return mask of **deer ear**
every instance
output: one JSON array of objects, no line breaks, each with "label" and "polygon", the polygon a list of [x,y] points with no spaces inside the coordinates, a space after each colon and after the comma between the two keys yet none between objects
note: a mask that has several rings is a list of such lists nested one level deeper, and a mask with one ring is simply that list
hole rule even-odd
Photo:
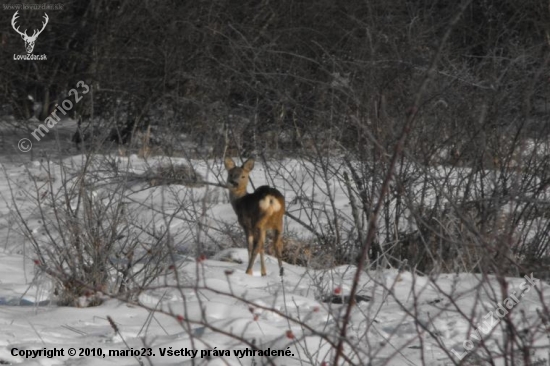
[{"label": "deer ear", "polygon": [[230,170],[234,168],[235,167],[235,163],[232,158],[228,157],[226,157],[224,161],[224,163],[226,170]]},{"label": "deer ear", "polygon": [[254,162],[255,162],[253,158],[249,158],[243,165],[243,169],[248,172],[250,172],[254,167]]}]

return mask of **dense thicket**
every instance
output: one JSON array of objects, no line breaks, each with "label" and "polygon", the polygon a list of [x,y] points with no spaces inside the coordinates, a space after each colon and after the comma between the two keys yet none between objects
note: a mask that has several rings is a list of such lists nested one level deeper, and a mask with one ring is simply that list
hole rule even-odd
[{"label": "dense thicket", "polygon": [[[183,136],[198,146],[230,146],[237,153],[296,154],[319,165],[324,172],[339,170],[322,158],[327,150],[344,157],[351,175],[346,184],[362,213],[354,219],[359,234],[362,230],[360,221],[367,218],[388,166],[388,158],[399,136],[418,89],[460,4],[449,0],[376,0],[362,1],[310,0],[168,1],[95,0],[64,2],[64,10],[49,12],[50,22],[36,43],[35,54],[47,54],[48,61],[13,61],[13,54],[24,53],[22,39],[10,27],[12,11],[4,10],[0,22],[0,93],[3,110],[11,110],[23,122],[34,113],[28,94],[44,105],[63,98],[82,79],[94,89],[77,107],[77,111],[87,122],[125,126],[128,130],[143,129],[152,124],[164,138],[163,145],[177,148]],[[403,242],[397,257],[415,258],[415,263],[426,260],[426,250],[452,261],[456,242],[486,245],[509,240],[508,248],[541,257],[550,241],[543,225],[537,234],[528,233],[534,220],[549,216],[544,193],[550,181],[549,148],[543,148],[550,128],[550,3],[538,0],[477,0],[468,5],[442,49],[418,108],[417,120],[410,133],[382,219],[395,231],[381,233],[380,243]],[[433,172],[418,170],[418,166],[431,167],[438,165],[458,167],[445,177],[434,178]],[[19,21],[40,25],[42,11],[23,11]],[[336,237],[337,246],[342,244],[335,216],[323,240]],[[414,221],[415,233],[403,234],[405,220]],[[209,152],[218,158],[222,151],[212,148]],[[503,206],[509,205],[503,219]],[[45,107],[40,117],[48,115]]]},{"label": "dense thicket", "polygon": [[[34,53],[48,55],[48,61],[32,62],[14,61],[12,55],[23,53],[22,39],[11,29],[11,10],[4,10],[0,28],[2,33],[0,93],[21,117],[29,117],[32,111],[27,94],[46,104],[61,97],[81,79],[94,86],[93,103],[89,100],[80,107],[82,114],[115,118],[123,108],[125,117],[139,123],[156,112],[157,121],[170,122],[173,127],[208,133],[222,121],[235,123],[235,133],[241,133],[240,123],[262,135],[270,131],[270,144],[289,142],[288,148],[300,146],[306,136],[337,127],[331,137],[353,139],[363,124],[373,127],[373,132],[391,131],[390,125],[400,123],[419,78],[423,75],[435,52],[442,34],[459,5],[455,1],[437,0],[411,1],[258,1],[106,1],[66,1],[62,11],[49,11],[50,21],[44,33],[40,35]],[[464,14],[445,47],[433,84],[424,102],[425,129],[445,131],[442,136],[461,136],[481,128],[494,128],[547,110],[540,106],[548,101],[548,58],[550,23],[549,5],[542,1],[473,1]],[[23,11],[19,22],[39,26],[43,13],[39,11]],[[486,127],[475,126],[484,103],[489,108]],[[544,119],[528,120],[539,130]]]}]

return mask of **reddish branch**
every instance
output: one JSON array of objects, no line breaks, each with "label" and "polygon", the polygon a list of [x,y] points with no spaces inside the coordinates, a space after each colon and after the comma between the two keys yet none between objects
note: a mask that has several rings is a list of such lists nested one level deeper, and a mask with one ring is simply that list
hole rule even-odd
[{"label": "reddish branch", "polygon": [[350,299],[343,319],[335,357],[333,365],[337,366],[339,360],[343,355],[343,348],[347,333],[347,328],[350,320],[351,312],[355,303],[355,299],[361,275],[366,262],[366,258],[376,234],[376,224],[378,216],[383,204],[384,198],[388,191],[389,184],[393,176],[393,171],[397,161],[403,150],[405,142],[411,130],[417,115],[421,101],[430,80],[434,72],[445,45],[454,27],[472,0],[465,0],[449,24],[431,64],[417,93],[413,105],[408,109],[406,121],[392,155],[387,173],[382,184],[378,200],[368,223],[366,239],[361,251],[349,298]]}]

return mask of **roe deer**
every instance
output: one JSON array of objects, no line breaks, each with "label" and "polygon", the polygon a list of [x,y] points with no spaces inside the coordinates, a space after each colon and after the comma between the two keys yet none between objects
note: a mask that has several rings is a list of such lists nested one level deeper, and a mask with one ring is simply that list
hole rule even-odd
[{"label": "roe deer", "polygon": [[248,251],[249,261],[246,273],[252,276],[252,268],[258,253],[260,254],[261,266],[261,275],[265,277],[266,273],[264,258],[264,244],[267,230],[274,230],[273,248],[277,257],[281,276],[283,275],[282,258],[282,245],[283,217],[285,210],[284,196],[277,189],[262,185],[251,194],[246,193],[249,180],[249,174],[254,166],[254,159],[249,159],[240,167],[236,166],[235,162],[229,157],[224,160],[225,167],[228,172],[227,184],[230,194],[230,200],[233,208],[238,217],[238,221],[244,230],[248,245]]}]

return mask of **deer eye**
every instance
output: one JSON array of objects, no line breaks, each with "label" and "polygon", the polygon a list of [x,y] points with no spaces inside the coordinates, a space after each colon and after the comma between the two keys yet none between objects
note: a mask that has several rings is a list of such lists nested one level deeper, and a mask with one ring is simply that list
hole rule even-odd
[{"label": "deer eye", "polygon": [[246,177],[243,175],[240,177],[244,179]]}]

